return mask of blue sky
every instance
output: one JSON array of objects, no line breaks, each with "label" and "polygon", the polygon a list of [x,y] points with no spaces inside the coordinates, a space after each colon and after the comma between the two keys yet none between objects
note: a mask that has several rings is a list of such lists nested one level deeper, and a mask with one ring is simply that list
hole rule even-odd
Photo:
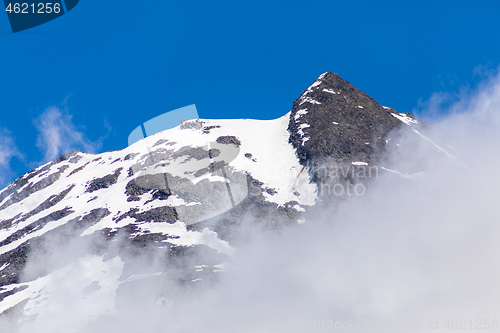
[{"label": "blue sky", "polygon": [[500,63],[500,43],[496,36],[500,30],[500,1],[341,1],[325,0],[301,1],[206,1],[129,0],[112,1],[82,0],[70,13],[44,25],[16,34],[11,33],[6,13],[0,15],[1,60],[0,101],[0,186],[68,149],[77,149],[99,152],[126,147],[129,133],[141,123],[167,111],[195,103],[201,118],[245,118],[272,119],[289,112],[293,101],[320,74],[328,70],[336,72],[384,105],[406,112],[417,109],[436,92],[459,92],[462,87],[474,87],[482,78],[482,73],[495,70]]}]

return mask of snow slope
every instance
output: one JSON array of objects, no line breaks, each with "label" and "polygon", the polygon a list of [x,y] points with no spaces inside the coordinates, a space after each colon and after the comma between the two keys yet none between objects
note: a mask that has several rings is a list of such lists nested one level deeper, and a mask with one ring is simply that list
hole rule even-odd
[{"label": "snow slope", "polygon": [[[209,120],[201,119],[184,121],[181,125],[146,138],[122,150],[95,155],[77,152],[57,161],[46,164],[25,175],[0,193],[0,276],[17,275],[13,280],[19,282],[0,286],[0,313],[28,300],[23,306],[25,315],[32,315],[43,309],[43,304],[55,281],[68,270],[81,269],[80,265],[89,265],[96,268],[88,272],[79,284],[81,293],[94,281],[100,281],[101,288],[92,295],[106,291],[106,300],[99,312],[111,311],[113,292],[128,278],[122,276],[123,263],[119,257],[107,262],[99,256],[83,257],[48,275],[21,282],[23,276],[9,270],[11,254],[20,248],[29,246],[30,242],[57,231],[69,224],[77,224],[79,237],[85,237],[105,231],[108,235],[134,224],[134,230],[130,238],[154,234],[163,236],[160,241],[174,247],[205,246],[219,253],[230,256],[233,249],[227,241],[220,238],[217,232],[206,227],[199,230],[191,230],[187,227],[191,222],[183,220],[182,216],[190,217],[191,211],[200,207],[211,210],[210,202],[206,205],[196,197],[196,191],[208,192],[219,201],[223,201],[219,189],[231,188],[237,206],[253,190],[247,186],[247,175],[261,184],[257,192],[269,203],[278,207],[292,206],[297,211],[303,211],[304,207],[316,203],[315,185],[309,183],[309,176],[297,160],[287,130],[290,113],[277,120]],[[235,158],[225,161],[224,174],[209,171],[201,172],[216,158],[199,156],[192,152],[206,152],[215,148],[220,150],[227,146],[237,151]],[[140,177],[153,176],[169,172],[170,195],[162,198],[161,186],[137,190]],[[180,187],[176,193],[173,179],[188,182],[190,187]],[[176,219],[163,212],[165,208],[177,209]],[[247,192],[240,196],[234,189],[241,184]],[[89,309],[81,318],[91,318],[93,312]],[[216,207],[211,217],[222,211]],[[244,182],[234,175],[245,175]],[[104,288],[103,279],[109,285]],[[231,205],[222,208],[231,209]]]}]

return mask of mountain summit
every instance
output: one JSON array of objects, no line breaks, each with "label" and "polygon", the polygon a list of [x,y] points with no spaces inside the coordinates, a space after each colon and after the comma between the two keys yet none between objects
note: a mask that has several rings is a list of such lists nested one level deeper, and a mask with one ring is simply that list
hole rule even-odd
[{"label": "mountain summit", "polygon": [[[83,324],[120,307],[120,293],[133,287],[139,281],[157,281],[162,276],[174,277],[185,285],[203,285],[215,279],[222,269],[221,264],[231,260],[234,236],[243,233],[248,220],[268,229],[307,222],[307,215],[323,197],[319,187],[327,181],[318,174],[317,167],[326,163],[354,166],[383,166],[385,152],[396,147],[393,132],[402,128],[415,130],[416,120],[381,105],[335,73],[328,72],[321,75],[294,102],[290,112],[275,120],[219,120],[199,119],[185,120],[178,126],[143,139],[124,149],[95,155],[79,152],[68,153],[25,174],[0,192],[0,313],[19,316],[21,322],[43,313],[59,290],[57,286],[67,280],[66,275],[80,267],[95,267],[78,275],[72,293],[94,303],[90,311],[77,314]],[[87,245],[77,251],[67,249],[73,243]],[[148,265],[153,259],[159,272],[151,272]],[[165,290],[160,299],[176,297]],[[136,266],[138,260],[147,263]]]},{"label": "mountain summit", "polygon": [[301,164],[312,162],[320,163],[326,159],[333,159],[339,162],[362,161],[369,163],[380,162],[388,134],[401,126],[401,122],[394,117],[395,110],[381,106],[372,98],[341,78],[337,73],[327,72],[318,77],[310,87],[303,91],[299,98],[294,101],[289,123],[290,141],[296,150]]}]

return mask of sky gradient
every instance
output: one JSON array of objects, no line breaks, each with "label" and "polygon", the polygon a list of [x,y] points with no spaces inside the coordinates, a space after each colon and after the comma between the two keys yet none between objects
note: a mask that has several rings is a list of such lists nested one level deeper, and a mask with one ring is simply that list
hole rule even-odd
[{"label": "sky gradient", "polygon": [[372,1],[200,1],[132,0],[112,1],[82,0],[71,12],[51,22],[23,32],[12,34],[6,13],[0,15],[1,60],[0,103],[0,187],[33,168],[63,152],[74,149],[97,152],[125,148],[131,131],[141,123],[170,110],[195,103],[201,118],[243,118],[274,119],[291,110],[293,100],[324,71],[336,72],[381,103],[402,112],[416,111],[426,116],[423,103],[439,92],[455,94],[468,87],[473,88],[489,73],[495,71],[500,63],[500,44],[495,36],[500,29],[500,1],[381,1],[376,3]]}]

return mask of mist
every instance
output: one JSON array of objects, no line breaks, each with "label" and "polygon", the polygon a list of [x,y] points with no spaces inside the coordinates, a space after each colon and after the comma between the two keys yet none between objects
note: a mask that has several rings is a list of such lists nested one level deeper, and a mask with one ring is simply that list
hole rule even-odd
[{"label": "mist", "polygon": [[[232,245],[236,249],[214,281],[180,285],[175,273],[153,275],[162,268],[161,254],[149,252],[147,263],[119,250],[119,244],[109,245],[107,258],[97,259],[89,251],[95,241],[76,241],[61,248],[56,241],[44,263],[59,270],[45,309],[18,328],[7,322],[1,323],[9,330],[23,332],[205,332],[279,332],[341,330],[370,331],[449,331],[453,328],[475,329],[498,328],[500,308],[498,282],[500,278],[500,211],[499,198],[500,172],[500,76],[492,76],[475,91],[460,96],[457,102],[436,114],[447,114],[433,119],[424,134],[454,156],[446,159],[434,146],[411,131],[401,134],[400,140],[413,148],[389,157],[388,170],[412,170],[416,165],[421,172],[404,177],[386,172],[370,183],[364,195],[351,197],[334,208],[327,205],[305,215],[306,223],[279,230],[263,230],[249,215]],[[116,293],[101,284],[94,296],[82,298],[71,290],[91,285],[95,276],[85,279],[87,269],[101,270],[103,279],[125,280],[131,276],[113,276],[119,267],[126,265],[132,271],[148,272],[149,278],[139,278],[128,284],[121,284]],[[187,258],[187,266],[200,265],[212,255],[208,252],[201,257]],[[92,307],[99,307],[104,315],[94,312]],[[436,111],[434,104],[428,114]]]}]

